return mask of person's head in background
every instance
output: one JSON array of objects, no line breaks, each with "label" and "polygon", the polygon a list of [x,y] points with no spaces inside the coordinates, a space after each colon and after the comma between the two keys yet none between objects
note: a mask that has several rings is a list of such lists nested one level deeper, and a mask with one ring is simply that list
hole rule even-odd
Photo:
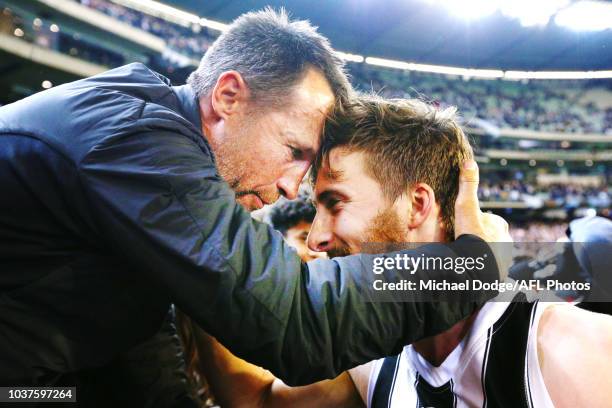
[{"label": "person's head in background", "polygon": [[365,241],[383,243],[449,241],[454,239],[454,206],[458,191],[459,170],[463,162],[473,156],[472,148],[457,121],[455,108],[441,110],[418,100],[386,100],[373,96],[361,96],[338,108],[326,125],[324,142],[313,167],[311,175],[317,213],[307,242],[311,250],[327,252],[330,257],[345,255],[360,252]]},{"label": "person's head in background", "polygon": [[209,142],[215,155],[219,173],[235,191],[237,201],[248,210],[254,210],[276,201],[281,195],[291,199],[296,198],[299,186],[319,149],[324,120],[336,102],[346,99],[352,91],[343,69],[343,65],[332,49],[327,39],[306,21],[291,21],[285,12],[266,9],[262,11],[247,13],[237,18],[206,52],[198,69],[191,74],[187,81],[199,99],[203,133]]},{"label": "person's head in background", "polygon": [[325,252],[316,252],[309,249],[307,245],[307,240],[313,220],[315,216],[315,209],[308,194],[301,192],[296,200],[288,201],[284,201],[272,207],[270,214],[270,222],[274,228],[282,233],[287,243],[296,250],[301,259],[306,262],[318,258],[326,258]]}]

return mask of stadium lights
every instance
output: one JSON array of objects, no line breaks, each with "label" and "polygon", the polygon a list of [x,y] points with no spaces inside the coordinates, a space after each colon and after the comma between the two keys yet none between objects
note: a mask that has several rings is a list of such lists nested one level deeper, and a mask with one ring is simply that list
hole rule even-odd
[{"label": "stadium lights", "polygon": [[575,30],[581,30],[596,31],[608,29],[612,29],[612,4],[608,2],[598,1],[590,1],[586,0],[573,3],[572,5],[561,11],[555,16],[555,23],[560,26]]},{"label": "stadium lights", "polygon": [[404,70],[410,69],[410,64],[406,62],[394,60],[372,57],[365,58],[365,63],[371,65],[379,66],[383,67],[399,69],[406,69]]},{"label": "stadium lights", "polygon": [[206,27],[212,29],[222,32],[226,31],[229,25],[227,24],[211,20],[204,18],[199,19],[199,23],[202,27]]},{"label": "stadium lights", "polygon": [[504,79],[512,79],[516,80],[525,79],[599,79],[612,78],[612,70],[607,70],[603,71],[506,71],[504,75]]},{"label": "stadium lights", "polygon": [[475,69],[454,67],[411,63],[403,61],[393,60],[372,57],[368,57],[364,59],[366,64],[389,68],[440,74],[460,76],[470,78],[486,78],[490,79],[499,78],[510,80],[535,79],[603,79],[612,78],[612,70],[594,71],[508,71],[485,69]]},{"label": "stadium lights", "polygon": [[410,64],[411,66],[409,69],[416,71],[436,73],[451,75],[455,75],[467,77],[492,78],[502,78],[504,74],[502,70],[476,69],[471,69],[455,67],[442,66],[422,64]]},{"label": "stadium lights", "polygon": [[353,54],[337,51],[335,53],[340,59],[351,62],[360,63],[364,62],[364,57],[360,55]]},{"label": "stadium lights", "polygon": [[477,69],[472,69],[456,67],[411,63],[401,61],[385,59],[373,57],[367,57],[365,60],[366,64],[380,66],[390,68],[400,69],[423,72],[435,73],[468,77],[493,78],[502,78],[504,75],[503,71],[499,70]]},{"label": "stadium lights", "polygon": [[[460,76],[467,78],[483,78],[494,79],[499,78],[511,80],[534,79],[591,79],[612,78],[612,70],[600,71],[506,71],[491,69],[477,69],[414,63],[410,62],[358,55],[345,52],[337,51],[338,56],[345,61],[356,63],[364,63],[388,68]],[[532,24],[550,19],[547,13],[554,13],[568,4],[570,0],[516,0],[509,4],[500,0],[443,0],[442,4],[452,8],[460,9],[468,3],[474,6],[482,6],[481,13],[494,7],[493,11],[498,10],[511,17],[526,18],[520,21],[526,24]],[[187,27],[196,24],[222,32],[228,28],[228,24],[200,17],[196,15],[153,0],[110,0],[114,3]],[[593,25],[601,28],[603,20],[612,27],[612,17],[610,13],[612,9],[612,4],[597,1],[584,0],[573,4],[559,12],[556,17],[560,19],[559,24],[576,25],[580,19],[569,20],[564,13],[573,10],[579,10],[577,15],[588,15],[591,20],[597,22]],[[602,3],[608,8],[600,10],[601,18],[592,19],[594,10]],[[14,35],[23,36],[22,29],[16,29]],[[585,2],[586,6],[578,6]]]},{"label": "stadium lights", "polygon": [[194,24],[200,24],[201,20],[199,16],[153,0],[110,0],[114,3],[137,10],[144,13],[187,27],[189,27]]}]

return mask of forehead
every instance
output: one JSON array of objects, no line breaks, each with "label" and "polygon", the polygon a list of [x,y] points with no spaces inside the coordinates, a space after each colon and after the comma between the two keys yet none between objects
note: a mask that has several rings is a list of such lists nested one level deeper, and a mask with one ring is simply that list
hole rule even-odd
[{"label": "forehead", "polygon": [[334,102],[335,98],[329,82],[321,71],[309,66],[300,82],[294,87],[293,91],[292,98],[296,105],[305,113],[309,112],[326,113],[331,107]]},{"label": "forehead", "polygon": [[381,185],[367,173],[365,168],[366,162],[366,154],[359,151],[351,151],[341,148],[334,148],[328,155],[327,160],[324,160],[321,167],[318,172],[315,187],[315,197],[319,197],[323,193],[329,190],[337,190],[341,193],[351,196],[361,196],[366,195],[378,200],[383,200]]},{"label": "forehead", "polygon": [[287,235],[292,234],[298,234],[304,232],[308,232],[311,228],[312,223],[304,220],[301,220],[300,222],[290,228],[287,229]]}]

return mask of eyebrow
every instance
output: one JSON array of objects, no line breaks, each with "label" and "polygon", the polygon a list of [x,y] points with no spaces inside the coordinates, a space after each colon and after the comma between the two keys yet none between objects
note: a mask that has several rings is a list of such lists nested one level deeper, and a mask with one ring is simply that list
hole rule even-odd
[{"label": "eyebrow", "polygon": [[344,181],[344,171],[340,170],[336,170],[330,169],[326,171],[326,177],[335,182],[339,182]]}]

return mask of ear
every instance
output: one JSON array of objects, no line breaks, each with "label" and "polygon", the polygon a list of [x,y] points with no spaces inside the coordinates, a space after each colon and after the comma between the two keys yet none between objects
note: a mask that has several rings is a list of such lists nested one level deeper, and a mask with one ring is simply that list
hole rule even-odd
[{"label": "ear", "polygon": [[212,92],[211,99],[212,107],[215,115],[222,119],[227,119],[227,117],[237,113],[237,112],[244,111],[250,97],[250,91],[242,76],[236,71],[226,71],[220,75]]},{"label": "ear", "polygon": [[428,184],[422,183],[418,183],[409,189],[408,194],[408,198],[410,201],[411,209],[408,224],[409,229],[415,229],[421,226],[428,218],[431,212],[433,211],[435,202],[435,195],[433,189]]}]

